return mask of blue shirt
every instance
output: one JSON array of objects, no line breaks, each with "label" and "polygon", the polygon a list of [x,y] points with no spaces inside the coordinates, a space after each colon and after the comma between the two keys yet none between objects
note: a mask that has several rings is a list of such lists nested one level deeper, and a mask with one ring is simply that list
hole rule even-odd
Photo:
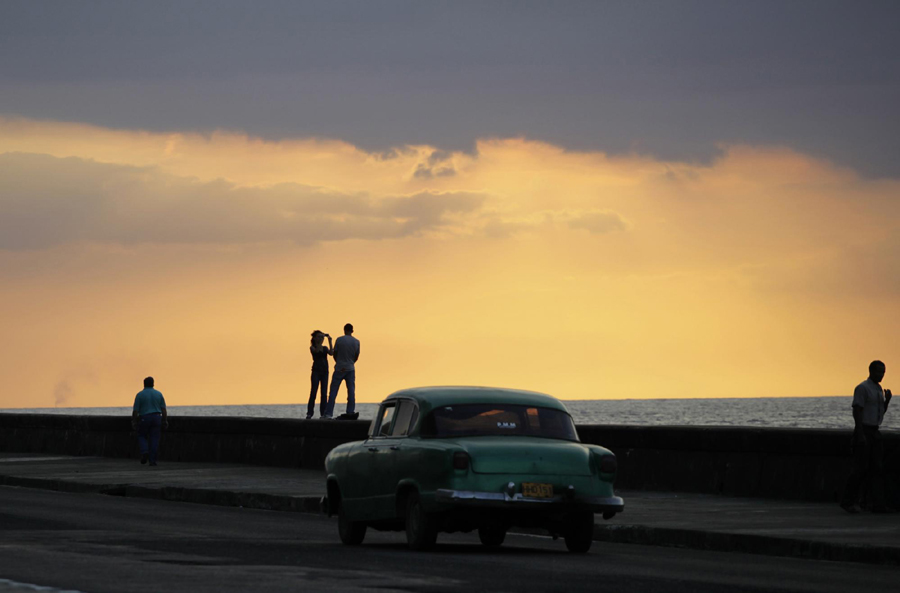
[{"label": "blue shirt", "polygon": [[136,394],[133,411],[138,413],[138,415],[143,415],[157,413],[161,413],[166,407],[165,401],[162,393],[152,388],[146,388]]}]

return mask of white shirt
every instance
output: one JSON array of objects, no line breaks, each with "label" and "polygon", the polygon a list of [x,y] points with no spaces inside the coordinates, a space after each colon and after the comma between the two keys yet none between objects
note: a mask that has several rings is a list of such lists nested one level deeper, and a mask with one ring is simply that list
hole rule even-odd
[{"label": "white shirt", "polygon": [[880,426],[882,422],[885,410],[884,395],[884,391],[880,384],[876,383],[870,379],[866,379],[855,388],[853,398],[852,406],[862,408],[862,424],[868,426]]},{"label": "white shirt", "polygon": [[355,362],[360,353],[360,341],[350,335],[344,335],[337,338],[334,346],[333,357],[335,365],[334,371],[355,371]]}]

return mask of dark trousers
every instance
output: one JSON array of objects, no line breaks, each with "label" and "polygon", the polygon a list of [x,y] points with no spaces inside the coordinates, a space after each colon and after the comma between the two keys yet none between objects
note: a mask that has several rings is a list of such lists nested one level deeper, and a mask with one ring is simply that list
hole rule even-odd
[{"label": "dark trousers", "polygon": [[319,408],[321,417],[327,413],[328,397],[327,389],[329,374],[328,370],[322,371],[317,371],[313,370],[311,374],[311,387],[307,412],[307,419],[314,415],[317,390],[321,389],[321,399]]},{"label": "dark trousers", "polygon": [[142,455],[149,455],[149,459],[150,463],[156,463],[157,460],[161,429],[161,414],[148,414],[140,416],[138,428],[138,444]]},{"label": "dark trousers", "polygon": [[869,502],[873,508],[885,506],[883,452],[883,444],[881,434],[877,427],[862,426],[854,435],[853,452],[854,452],[853,469],[847,481],[842,501],[842,505],[850,505],[859,502],[860,494],[863,485],[867,486]]}]

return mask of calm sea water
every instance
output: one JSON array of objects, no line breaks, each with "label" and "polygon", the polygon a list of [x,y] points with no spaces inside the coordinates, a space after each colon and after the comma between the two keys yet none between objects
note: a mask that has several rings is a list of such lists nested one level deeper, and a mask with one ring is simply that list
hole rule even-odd
[{"label": "calm sea water", "polygon": [[[563,401],[578,424],[681,425],[829,428],[851,428],[853,424],[850,408],[850,396],[836,397],[788,398],[672,399],[636,400],[570,400]],[[287,418],[305,418],[306,405],[283,404],[277,405],[176,406],[169,407],[170,416],[221,416]],[[106,407],[102,408],[47,408],[0,410],[4,412],[73,414],[130,415],[131,407]],[[883,429],[900,430],[900,410],[891,409],[885,417]],[[362,419],[371,419],[374,415],[377,404],[362,403],[356,405]],[[344,412],[345,402],[339,398],[335,413]]]}]

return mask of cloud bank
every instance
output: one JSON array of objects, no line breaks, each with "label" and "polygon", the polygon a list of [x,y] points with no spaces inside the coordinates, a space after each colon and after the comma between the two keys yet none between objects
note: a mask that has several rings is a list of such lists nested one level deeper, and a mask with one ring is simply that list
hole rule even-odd
[{"label": "cloud bank", "polygon": [[296,183],[286,183],[265,187],[241,187],[224,180],[204,182],[161,172],[158,168],[99,163],[72,157],[62,159],[44,155],[9,153],[0,156],[0,249],[40,249],[73,242],[106,242],[124,244],[153,243],[206,243],[227,244],[290,241],[300,245],[353,239],[376,240],[407,237],[445,228],[457,218],[477,211],[485,197],[475,192],[419,192],[412,195],[380,197],[329,191]]}]

